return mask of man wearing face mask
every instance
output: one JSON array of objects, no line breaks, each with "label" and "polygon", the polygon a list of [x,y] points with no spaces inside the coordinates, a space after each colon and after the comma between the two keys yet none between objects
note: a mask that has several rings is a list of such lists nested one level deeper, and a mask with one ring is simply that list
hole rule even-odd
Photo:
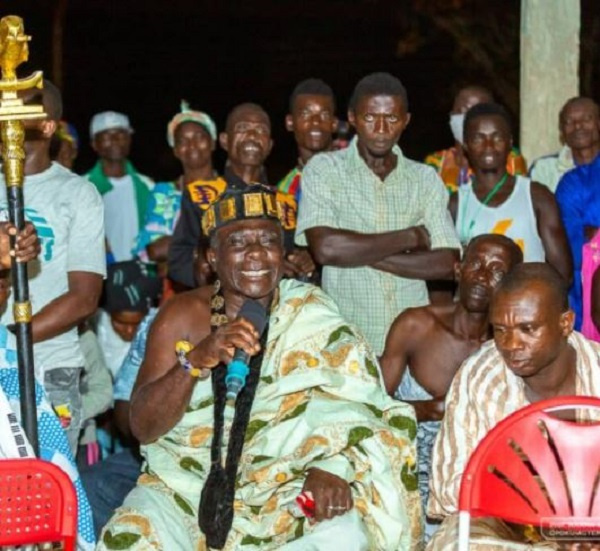
[{"label": "man wearing face mask", "polygon": [[[491,91],[481,86],[475,85],[462,88],[455,97],[452,109],[450,113],[450,126],[455,142],[453,147],[435,152],[426,157],[425,163],[435,168],[450,192],[456,192],[459,186],[468,182],[472,174],[468,161],[463,151],[463,129],[465,113],[473,106],[482,103],[491,103],[495,101]],[[507,172],[511,175],[524,175],[528,172],[525,160],[520,154],[517,148],[513,147],[510,152],[507,161]]]}]

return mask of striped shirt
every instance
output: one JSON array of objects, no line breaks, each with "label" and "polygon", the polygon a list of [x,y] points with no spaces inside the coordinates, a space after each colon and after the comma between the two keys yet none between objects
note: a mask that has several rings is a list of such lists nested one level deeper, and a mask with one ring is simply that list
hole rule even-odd
[{"label": "striped shirt", "polygon": [[[296,241],[299,245],[307,245],[305,233],[307,229],[322,226],[371,234],[400,230],[424,224],[430,234],[431,248],[460,248],[450,215],[447,209],[448,195],[442,182],[433,169],[404,157],[399,147],[395,146],[393,151],[397,158],[397,166],[383,181],[373,173],[358,153],[356,137],[345,150],[318,154],[308,162],[302,173],[302,196],[299,208]],[[346,267],[324,266],[321,286],[337,303],[343,316],[360,328],[377,354],[382,353],[387,332],[394,319],[406,308],[425,305],[429,302],[425,281],[404,278],[368,267]]]},{"label": "striped shirt", "polygon": [[[428,507],[428,516],[441,517],[457,512],[461,477],[471,454],[482,439],[496,424],[517,410],[530,404],[525,395],[524,381],[508,369],[492,340],[484,344],[480,350],[465,361],[456,375],[446,397],[446,409],[441,428],[434,445]],[[600,397],[600,344],[588,340],[576,331],[568,338],[577,355],[576,395]]]}]

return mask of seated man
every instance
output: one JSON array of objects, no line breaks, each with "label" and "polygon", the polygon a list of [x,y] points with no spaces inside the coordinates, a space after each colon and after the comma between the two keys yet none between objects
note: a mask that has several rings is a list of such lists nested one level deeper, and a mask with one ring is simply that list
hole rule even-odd
[{"label": "seated man", "polygon": [[[502,280],[493,297],[490,312],[490,319],[495,339],[487,343],[463,364],[453,381],[446,398],[446,412],[434,446],[428,512],[430,516],[446,519],[429,544],[432,550],[453,549],[456,544],[457,530],[457,506],[461,477],[471,453],[490,429],[513,412],[531,403],[561,395],[583,395],[600,397],[600,345],[587,340],[573,329],[574,315],[568,306],[568,288],[563,278],[548,264],[526,263],[517,266]],[[470,549],[527,549],[525,535],[498,520],[485,519],[472,521],[472,543]],[[487,541],[497,539],[493,547],[474,544],[473,538],[484,536]],[[538,545],[549,547],[547,542]]]},{"label": "seated man", "polygon": [[[147,463],[137,485],[104,529],[98,549],[157,549],[180,550],[213,548],[246,549],[372,549],[391,550],[421,547],[421,510],[416,478],[415,422],[411,407],[387,398],[381,387],[376,361],[364,338],[341,318],[333,302],[316,287],[293,280],[281,280],[283,268],[283,236],[274,193],[261,186],[228,191],[208,208],[203,218],[203,232],[211,239],[207,257],[221,283],[175,296],[162,308],[151,327],[145,359],[137,378],[130,406],[131,433],[139,440]],[[233,405],[226,401],[224,379],[236,347],[251,355],[249,380]],[[262,338],[250,323],[237,315],[246,300],[255,299],[270,312],[267,330]],[[291,512],[295,499],[303,490],[314,495],[315,524]],[[188,354],[175,354],[176,347],[190,346]]]},{"label": "seated man", "polygon": [[[491,295],[506,273],[523,260],[522,252],[512,240],[500,235],[484,234],[473,239],[465,251],[462,262],[455,265],[455,276],[458,283],[458,302],[447,305],[431,305],[405,310],[394,322],[388,335],[381,363],[385,383],[388,393],[411,403],[415,407],[418,423],[419,484],[423,506],[427,504],[429,474],[433,444],[444,414],[444,398],[456,372],[464,360],[479,349],[490,336],[488,314]],[[427,524],[427,535],[432,534],[436,527]]]}]

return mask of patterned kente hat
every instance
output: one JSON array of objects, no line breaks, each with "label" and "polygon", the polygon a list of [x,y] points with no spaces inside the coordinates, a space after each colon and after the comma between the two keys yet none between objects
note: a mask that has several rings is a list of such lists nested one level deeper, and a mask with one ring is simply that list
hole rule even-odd
[{"label": "patterned kente hat", "polygon": [[209,237],[217,230],[230,223],[243,220],[256,219],[272,219],[282,224],[283,206],[278,200],[276,191],[262,184],[250,184],[241,189],[235,189],[229,188],[214,202],[207,208],[202,217],[202,229],[205,236]]}]

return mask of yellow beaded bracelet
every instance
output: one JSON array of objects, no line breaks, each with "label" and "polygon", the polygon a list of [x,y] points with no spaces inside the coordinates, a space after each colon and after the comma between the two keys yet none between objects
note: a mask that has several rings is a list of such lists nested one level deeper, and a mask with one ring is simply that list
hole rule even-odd
[{"label": "yellow beaded bracelet", "polygon": [[187,354],[195,347],[189,341],[183,340],[178,340],[175,345],[175,351],[178,361],[183,368],[193,377],[204,379],[208,378],[210,374],[210,369],[206,368],[197,368],[193,366],[187,357]]}]

